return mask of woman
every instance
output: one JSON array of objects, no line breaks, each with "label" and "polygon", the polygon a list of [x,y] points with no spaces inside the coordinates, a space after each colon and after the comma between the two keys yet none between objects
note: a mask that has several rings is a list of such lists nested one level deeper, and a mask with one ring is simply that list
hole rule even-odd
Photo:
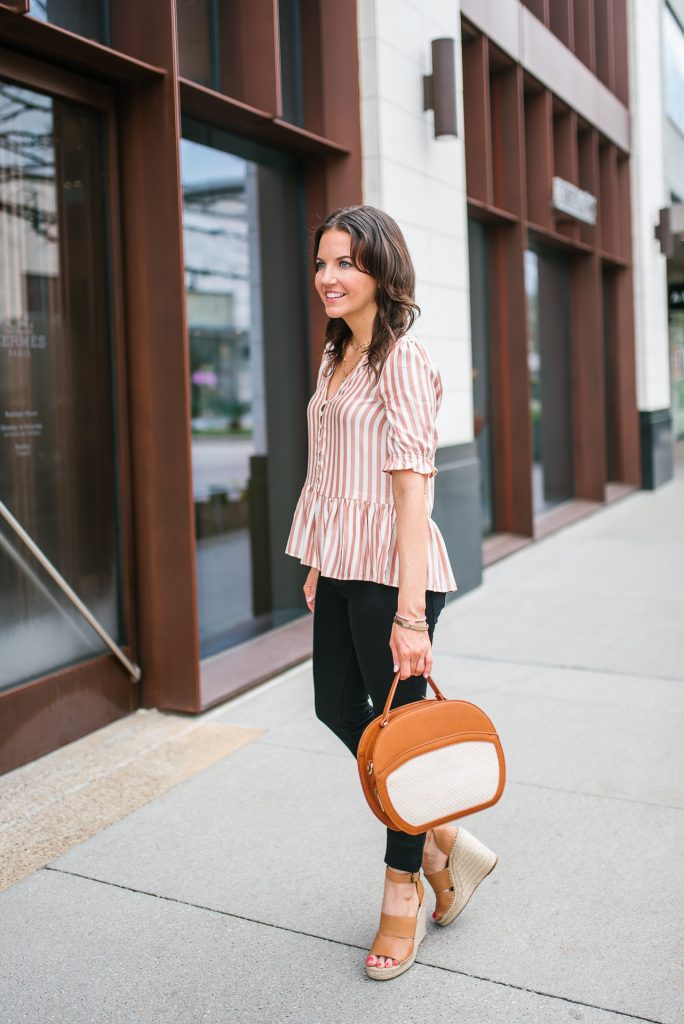
[{"label": "woman", "polygon": [[[315,390],[307,409],[309,436],[308,468],[285,551],[311,567],[303,588],[313,619],[313,667],[316,714],[355,754],[364,728],[381,712],[397,670],[401,677],[393,707],[424,698],[432,665],[431,640],[448,592],[457,588],[441,533],[432,519],[437,434],[435,422],[442,395],[441,377],[421,343],[409,332],[419,311],[414,299],[415,274],[402,232],[391,216],[372,206],[352,206],[333,211],[316,230],[313,247],[316,287],[328,316],[325,349]],[[493,867],[497,857],[462,828],[444,826],[418,836],[387,829],[385,882],[380,925],[366,962],[366,974],[379,981],[397,976],[412,965],[425,930],[425,902],[420,867],[437,895],[435,922],[447,926],[462,910],[477,885]]]}]

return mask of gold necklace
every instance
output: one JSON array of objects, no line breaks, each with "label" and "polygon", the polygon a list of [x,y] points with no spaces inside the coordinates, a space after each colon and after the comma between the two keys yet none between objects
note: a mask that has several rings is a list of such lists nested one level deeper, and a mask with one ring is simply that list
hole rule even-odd
[{"label": "gold necklace", "polygon": [[342,367],[342,380],[344,381],[349,374],[356,366],[360,361],[364,352],[368,351],[371,346],[366,346],[361,348],[361,353],[358,357],[353,365],[347,370],[345,370],[345,365],[347,353],[343,356]]}]

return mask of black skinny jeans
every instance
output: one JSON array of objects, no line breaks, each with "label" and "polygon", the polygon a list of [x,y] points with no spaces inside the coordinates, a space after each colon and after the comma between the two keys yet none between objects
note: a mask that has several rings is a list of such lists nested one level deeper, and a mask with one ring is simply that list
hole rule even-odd
[{"label": "black skinny jeans", "polygon": [[[315,598],[313,632],[313,669],[316,716],[341,739],[355,757],[362,733],[371,720],[381,713],[394,678],[393,659],[389,643],[394,616],[398,607],[398,587],[362,580],[339,580],[319,574]],[[418,871],[421,865],[425,833],[415,836],[388,828],[385,863],[399,871]],[[399,680],[392,707],[398,707],[425,697],[428,683],[423,675],[416,675]],[[446,593],[426,590],[426,615],[431,643],[436,622],[446,602]]]}]

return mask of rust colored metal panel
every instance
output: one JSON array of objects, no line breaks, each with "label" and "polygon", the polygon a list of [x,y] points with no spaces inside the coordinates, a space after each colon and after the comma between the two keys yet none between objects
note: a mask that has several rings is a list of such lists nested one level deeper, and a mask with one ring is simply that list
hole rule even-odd
[{"label": "rust colored metal panel", "polygon": [[611,392],[609,434],[611,461],[614,468],[613,479],[626,484],[641,486],[640,448],[636,385],[632,268],[614,269],[609,275],[607,291],[608,298],[606,352],[606,375]]},{"label": "rust colored metal panel", "polygon": [[533,536],[533,517],[531,483],[532,454],[529,405],[529,384],[527,358],[527,314],[524,275],[524,252],[526,244],[526,231],[521,223],[510,223],[491,230],[489,291],[492,297],[490,334],[491,358],[491,404],[493,463],[495,470],[494,495],[494,531]]},{"label": "rust colored metal panel", "polygon": [[631,263],[631,206],[630,183],[630,166],[628,157],[617,154],[616,170],[618,187],[617,205],[618,209],[618,231],[617,254],[622,260]]},{"label": "rust colored metal panel", "polygon": [[[80,664],[0,694],[0,774],[11,770],[132,712],[137,707],[136,688],[113,655]],[[126,655],[132,656],[130,649],[124,648]]]},{"label": "rust colored metal panel", "polygon": [[615,73],[613,32],[614,24],[614,7],[613,0],[595,0],[596,75],[611,91],[615,91]]},{"label": "rust colored metal panel", "polygon": [[600,177],[599,212],[599,245],[602,252],[614,257],[620,258],[620,233],[618,203],[617,149],[613,144],[604,144],[599,146],[599,173]]},{"label": "rust colored metal panel", "polygon": [[626,107],[629,102],[628,71],[628,53],[627,22],[628,18],[626,6],[626,0],[613,0],[613,30],[612,35],[614,67],[614,87],[616,95]]},{"label": "rust colored metal panel", "polygon": [[[563,110],[555,113],[553,119],[554,174],[573,184],[579,185],[579,170],[577,116],[573,110]],[[581,238],[580,222],[555,210],[554,215],[556,230],[570,239],[575,241]]]},{"label": "rust colored metal panel", "polygon": [[548,26],[549,24],[549,0],[523,0],[524,5],[541,21]]},{"label": "rust colored metal panel", "polygon": [[329,211],[339,207],[362,202],[362,182],[360,150],[356,149],[349,156],[339,157],[331,157],[326,161],[325,176],[327,202]]},{"label": "rust colored metal panel", "polygon": [[181,78],[179,82],[179,91],[183,113],[258,141],[295,153],[305,155],[328,156],[349,155],[348,149],[331,140],[323,138],[298,126],[273,118],[269,114],[194,82]]},{"label": "rust colored metal panel", "polygon": [[220,7],[220,43],[221,89],[225,94],[276,116],[280,116],[282,108],[277,0],[224,0]]},{"label": "rust colored metal panel", "polygon": [[466,176],[468,196],[487,205],[493,205],[492,136],[490,122],[489,71],[488,42],[487,37],[481,36],[464,44],[462,52],[465,134],[466,144]]},{"label": "rust colored metal panel", "polygon": [[549,0],[549,29],[569,48],[574,51],[574,13],[573,6],[574,0]]},{"label": "rust colored metal panel", "polygon": [[601,502],[571,499],[558,507],[549,509],[537,515],[535,519],[535,540],[539,540],[584,518],[603,507]]},{"label": "rust colored metal panel", "polygon": [[[609,275],[606,353],[606,370],[609,380],[613,421],[610,426],[611,462],[615,469],[614,476],[623,483],[641,486],[640,445],[636,387],[636,361],[634,330],[633,283],[631,265],[617,268]],[[617,195],[617,218],[619,225],[619,248],[624,259],[631,262],[631,226],[630,167],[628,157],[621,156],[616,159]]]},{"label": "rust colored metal panel", "polygon": [[[322,66],[321,25],[321,14],[325,12],[326,7],[336,9],[338,5],[323,4],[323,10],[321,4],[323,0],[301,0],[301,12],[302,34],[301,38],[303,99],[304,107],[304,125],[310,131],[320,135],[326,135],[326,106],[323,85],[326,69]],[[334,16],[335,11],[328,10],[327,17]],[[355,41],[353,47],[355,52],[356,48]]]},{"label": "rust colored metal panel", "polygon": [[[33,57],[42,57],[60,66],[68,65],[70,71],[97,75],[98,80],[104,79],[114,82],[134,82],[154,79],[163,75],[163,69],[139,60],[111,48],[82,37],[55,25],[12,15],[0,5],[0,37],[4,45],[12,46]],[[44,68],[46,74],[50,69]]]},{"label": "rust colored metal panel", "polygon": [[[351,154],[360,156],[361,138],[359,112],[360,97],[358,87],[358,46],[356,40],[356,4],[329,3],[324,0],[319,0],[320,64],[322,71],[323,117],[323,134],[346,147]],[[358,181],[353,176],[356,172],[351,161],[346,172],[339,169],[334,172],[331,186],[337,188],[356,188],[360,195],[360,162],[358,168]]]},{"label": "rust colored metal panel", "polygon": [[595,74],[596,67],[595,16],[594,4],[595,0],[574,0],[573,12],[574,20],[574,50],[577,57]]},{"label": "rust colored metal panel", "polygon": [[579,185],[579,173],[577,143],[577,116],[575,112],[570,110],[565,110],[555,113],[553,120],[554,154],[554,168],[555,174],[576,185]]},{"label": "rust colored metal panel", "polygon": [[142,704],[191,711],[199,708],[199,657],[191,454],[189,361],[185,311],[179,149],[180,122],[176,78],[175,6],[167,0],[145,0],[134,8],[113,6],[112,32],[117,44],[140,59],[168,69],[165,79],[124,93],[121,98],[121,178],[123,202],[123,249],[127,302],[126,307],[134,493],[140,656],[143,671]]},{"label": "rust colored metal panel", "polygon": [[525,101],[526,180],[527,184],[527,212],[528,220],[544,229],[550,230],[553,226],[551,212],[551,199],[553,167],[552,94],[546,90],[526,94]]},{"label": "rust colored metal panel", "polygon": [[[491,106],[491,125],[494,205],[518,217],[525,218],[525,154],[524,131],[524,108],[522,70],[518,64],[492,76],[490,82]],[[466,138],[466,148],[470,142]]]},{"label": "rust colored metal panel", "polygon": [[[588,128],[578,131],[578,162],[579,184],[581,188],[599,198],[599,179],[598,134],[595,129]],[[597,226],[583,223],[580,227],[580,239],[582,243],[593,246],[597,246],[598,230]]]},{"label": "rust colored metal panel", "polygon": [[308,611],[301,617],[262,636],[235,647],[202,663],[202,710],[230,697],[245,691],[310,658],[312,654],[313,639],[312,635],[313,617]]},{"label": "rust colored metal panel", "polygon": [[251,106],[233,97],[228,97],[196,82],[180,78],[179,83],[180,100],[183,113],[227,129],[240,132],[254,138],[264,139],[263,133],[272,122],[272,116],[267,112]]},{"label": "rust colored metal panel", "polygon": [[594,501],[603,501],[606,478],[606,461],[605,396],[600,261],[594,253],[577,257],[573,263],[571,276],[572,314],[572,344],[571,348],[574,490],[575,497]]}]

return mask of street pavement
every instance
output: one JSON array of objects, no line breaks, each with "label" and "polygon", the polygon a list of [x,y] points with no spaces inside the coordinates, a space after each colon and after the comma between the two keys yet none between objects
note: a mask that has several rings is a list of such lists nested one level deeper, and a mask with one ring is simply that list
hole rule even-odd
[{"label": "street pavement", "polygon": [[507,758],[507,788],[500,803],[462,823],[499,854],[499,864],[450,928],[429,927],[413,969],[384,985],[365,978],[363,957],[377,927],[383,872],[384,832],[365,806],[350,753],[314,718],[310,661],[202,718],[245,729],[243,744],[0,893],[0,1019],[3,1024],[277,1024],[401,1024],[420,1020],[464,1024],[611,1024],[640,1021],[681,1024],[684,1016],[684,446],[679,446],[677,479],[654,493],[638,492],[490,567],[482,587],[447,605],[435,631],[433,676],[448,696],[472,700],[488,711],[499,731]]}]

